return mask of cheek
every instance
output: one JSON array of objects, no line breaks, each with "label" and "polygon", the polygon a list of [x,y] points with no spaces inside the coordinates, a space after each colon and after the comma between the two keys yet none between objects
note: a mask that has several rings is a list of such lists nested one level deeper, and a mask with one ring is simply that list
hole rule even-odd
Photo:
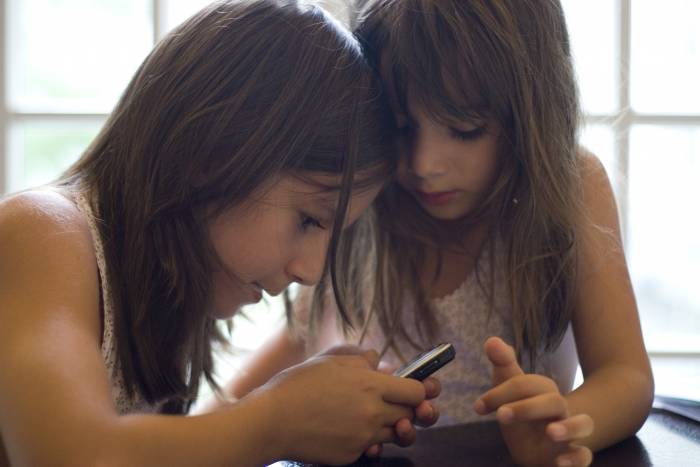
[{"label": "cheek", "polygon": [[461,172],[467,175],[473,182],[481,188],[485,188],[491,185],[497,177],[500,167],[499,156],[494,146],[490,141],[475,149],[473,153],[473,157],[465,159],[465,162],[461,168]]}]

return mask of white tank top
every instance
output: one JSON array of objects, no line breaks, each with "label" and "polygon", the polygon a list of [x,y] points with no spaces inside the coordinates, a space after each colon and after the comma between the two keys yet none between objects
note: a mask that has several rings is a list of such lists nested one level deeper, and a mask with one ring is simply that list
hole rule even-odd
[{"label": "white tank top", "polygon": [[[442,384],[442,393],[435,402],[440,411],[439,426],[488,419],[474,413],[472,406],[477,397],[492,387],[491,378],[491,365],[482,349],[487,337],[499,336],[512,345],[514,341],[512,328],[509,320],[510,310],[504,277],[501,270],[495,277],[495,312],[490,314],[488,299],[473,272],[456,290],[445,296],[431,301],[440,327],[434,342],[421,342],[425,350],[440,342],[452,342],[456,352],[455,359],[435,374]],[[558,348],[550,352],[539,351],[535,372],[552,378],[564,394],[571,391],[578,363],[572,330],[570,324]],[[310,339],[306,337],[307,355],[312,355],[331,346],[343,343],[357,344],[359,339],[356,332],[345,340],[338,328],[335,310],[326,310],[316,338]],[[361,346],[367,348],[382,349],[386,340],[376,320],[371,322]],[[382,363],[391,368],[397,368],[406,363],[391,349],[382,357]],[[300,326],[305,320],[311,293],[302,293],[298,301],[298,313],[300,317]],[[399,341],[396,345],[406,361],[412,358],[419,352],[408,343]],[[482,254],[477,264],[482,278],[489,278],[488,255]],[[404,313],[405,329],[413,336],[418,336],[412,313]],[[526,357],[522,367],[528,372],[529,361]]]},{"label": "white tank top", "polygon": [[128,397],[122,373],[117,363],[117,357],[116,342],[114,334],[114,324],[113,307],[109,284],[104,251],[95,216],[89,203],[83,194],[78,194],[75,201],[80,211],[85,215],[91,234],[98,268],[101,287],[102,319],[103,325],[101,352],[112,383],[112,398],[117,412],[121,415],[133,413],[154,413],[159,410],[160,404],[151,405],[137,392],[133,398]]}]

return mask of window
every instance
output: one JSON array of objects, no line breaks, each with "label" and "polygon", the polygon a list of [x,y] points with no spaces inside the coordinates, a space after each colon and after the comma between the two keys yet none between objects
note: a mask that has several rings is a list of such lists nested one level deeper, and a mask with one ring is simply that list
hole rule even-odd
[{"label": "window", "polygon": [[[581,140],[602,159],[613,182],[620,209],[628,260],[637,295],[647,346],[653,352],[700,352],[700,289],[697,285],[700,268],[700,107],[700,33],[695,23],[700,14],[700,3],[693,0],[563,0],[569,24],[586,120]],[[138,65],[163,34],[209,1],[205,0],[0,0],[0,17],[5,33],[0,36],[0,194],[47,182],[69,165],[95,135]],[[325,0],[320,2],[346,19],[347,9],[340,0]]]},{"label": "window", "polygon": [[700,14],[700,4],[692,0],[671,0],[664,2],[649,0],[563,0],[569,26],[586,122],[581,141],[602,159],[613,183],[620,210],[626,252],[638,302],[646,344],[651,353],[700,353],[700,290],[696,287],[700,264],[700,214],[696,205],[700,198],[697,180],[700,175],[700,94],[696,91],[700,78],[700,34],[695,23]]}]

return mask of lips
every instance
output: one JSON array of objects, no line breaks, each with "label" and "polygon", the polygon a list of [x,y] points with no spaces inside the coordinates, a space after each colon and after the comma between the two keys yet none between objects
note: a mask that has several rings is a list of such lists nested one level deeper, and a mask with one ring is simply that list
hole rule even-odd
[{"label": "lips", "polygon": [[435,206],[439,206],[447,204],[453,200],[457,196],[458,192],[457,190],[440,192],[425,192],[418,190],[415,191],[417,197],[425,204]]}]

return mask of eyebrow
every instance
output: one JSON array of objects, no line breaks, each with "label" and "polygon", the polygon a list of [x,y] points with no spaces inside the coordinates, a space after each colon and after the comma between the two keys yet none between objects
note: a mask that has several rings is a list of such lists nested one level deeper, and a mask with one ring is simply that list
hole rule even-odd
[{"label": "eyebrow", "polygon": [[328,220],[334,220],[337,214],[337,203],[333,200],[324,197],[319,200],[320,202],[320,206],[326,216]]}]

